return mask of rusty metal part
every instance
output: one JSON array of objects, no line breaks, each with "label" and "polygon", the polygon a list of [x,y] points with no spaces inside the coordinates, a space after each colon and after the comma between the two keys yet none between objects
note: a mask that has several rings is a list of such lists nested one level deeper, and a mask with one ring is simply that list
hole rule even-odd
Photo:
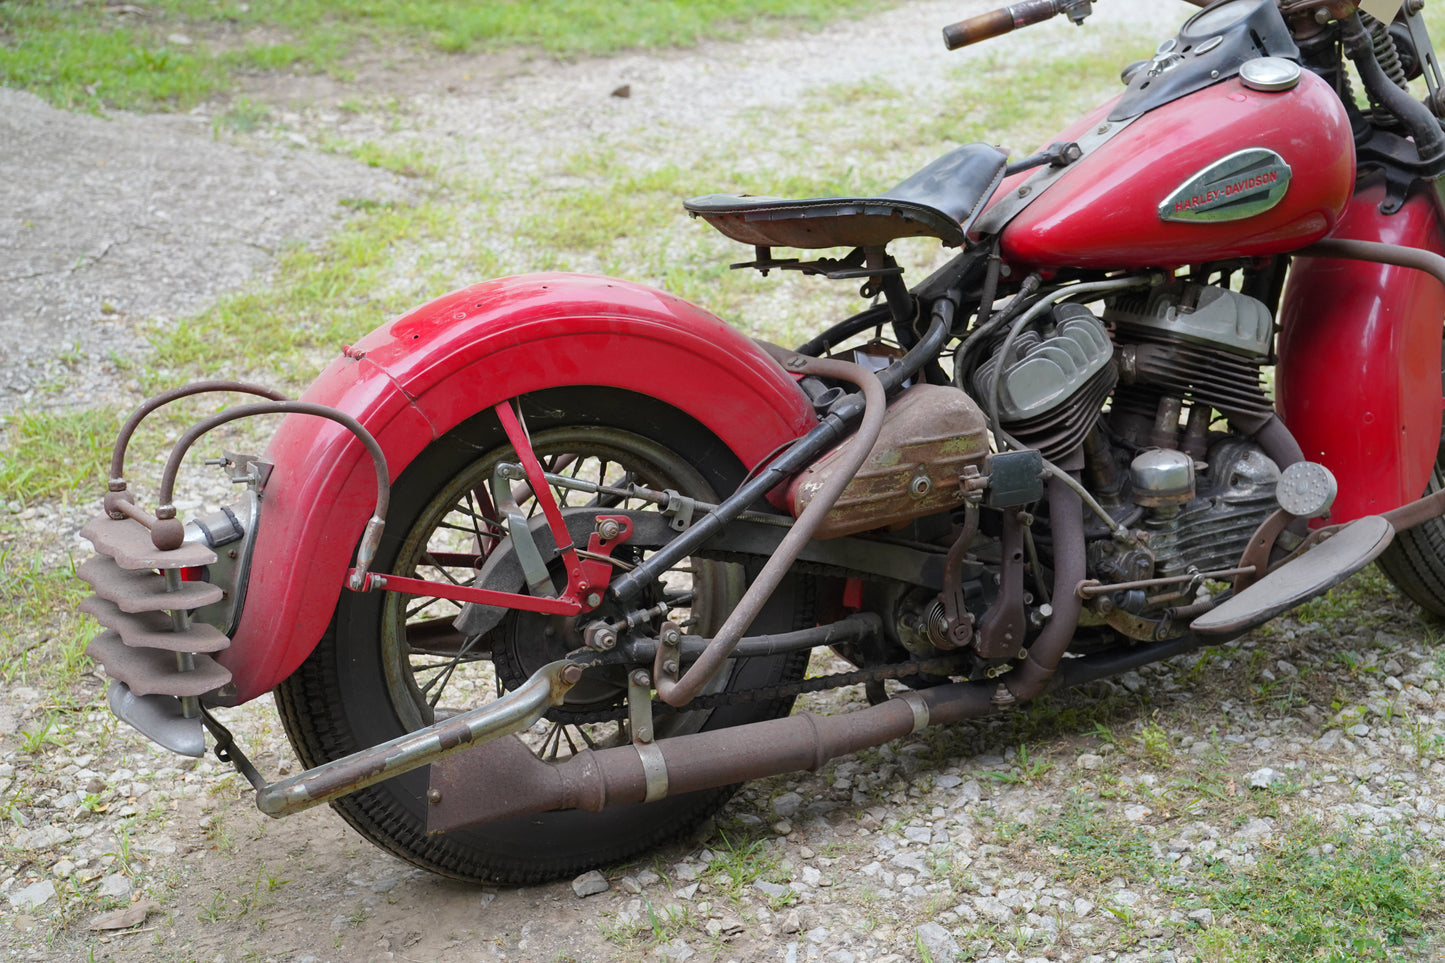
[{"label": "rusty metal part", "polygon": [[[664,622],[659,634],[662,638],[634,638],[619,646],[616,637],[617,627],[602,621],[590,623],[583,633],[584,645],[598,652],[573,651],[569,656],[590,668],[597,666],[650,664],[662,646],[673,645],[683,662],[689,662],[705,651],[712,640],[701,636],[683,635],[672,622]],[[880,634],[883,620],[872,612],[859,612],[835,622],[785,633],[746,637],[740,640],[733,652],[735,658],[765,657],[825,646],[834,646],[857,642]],[[603,633],[614,633],[611,644],[604,647],[595,643]],[[676,632],[676,642],[667,643],[670,632]]]},{"label": "rusty metal part", "polygon": [[[889,526],[959,506],[968,498],[959,480],[968,468],[982,470],[989,449],[985,415],[965,392],[950,386],[919,384],[903,390],[888,407],[879,436],[861,467],[851,477],[819,526],[815,538],[826,539]],[[841,468],[852,441],[848,441],[824,455],[797,475],[787,490],[793,515],[800,515]]]},{"label": "rusty metal part", "polygon": [[152,647],[134,647],[126,644],[115,630],[106,630],[95,637],[87,646],[86,653],[91,659],[102,664],[109,678],[122,682],[136,696],[159,694],[185,698],[203,695],[231,681],[231,672],[204,653],[193,653],[188,670],[180,671],[176,652]]},{"label": "rusty metal part", "polygon": [[128,518],[116,520],[103,514],[94,518],[83,527],[80,534],[91,542],[99,554],[113,558],[120,568],[130,570],[171,570],[208,565],[216,562],[216,555],[210,548],[199,542],[186,543],[175,549],[166,550],[158,549],[152,542],[149,531],[140,523]]},{"label": "rusty metal part", "polygon": [[979,514],[977,506],[970,502],[965,506],[965,517],[962,529],[949,550],[945,565],[944,586],[940,595],[944,617],[944,636],[942,648],[959,648],[968,644],[972,637],[973,625],[972,615],[966,609],[963,588],[963,561],[978,530]]},{"label": "rusty metal part", "polygon": [[1352,0],[1278,0],[1278,6],[1282,14],[1288,19],[1300,18],[1318,24],[1326,23],[1332,20],[1346,20],[1358,11],[1358,4]]},{"label": "rusty metal part", "polygon": [[647,670],[637,669],[628,674],[628,693],[627,698],[629,717],[629,729],[632,741],[636,743],[649,743],[653,741],[655,732],[653,721],[652,702],[650,695],[651,678]]},{"label": "rusty metal part", "polygon": [[[352,433],[365,447],[372,459],[377,481],[377,498],[374,512],[358,550],[356,570],[363,579],[380,541],[390,497],[390,480],[384,453],[371,433],[352,416],[333,408],[308,402],[272,401],[238,406],[222,411],[195,424],[180,437],[172,449],[164,468],[158,494],[157,518],[165,519],[167,511],[179,530],[179,521],[174,518],[173,492],[177,474],[186,453],[196,440],[216,427],[242,418],[270,414],[301,414],[324,418],[340,424]],[[168,529],[163,533],[158,525],[152,532],[152,539],[158,548],[178,548],[181,541]],[[168,538],[176,544],[161,545],[161,538]]]},{"label": "rusty metal part", "polygon": [[582,667],[560,660],[538,670],[524,685],[483,706],[265,786],[257,792],[257,806],[262,812],[275,817],[293,814],[439,760],[458,751],[493,741],[531,726],[550,708],[561,705],[567,693],[581,679]]},{"label": "rusty metal part", "polygon": [[1408,504],[1381,514],[1397,532],[1413,528],[1429,520],[1445,514],[1445,489],[1416,500]]},{"label": "rusty metal part", "polygon": [[1166,587],[1206,579],[1223,580],[1227,578],[1254,573],[1253,566],[1246,568],[1235,568],[1195,573],[1178,576],[1144,579],[1126,582],[1104,583],[1091,579],[1080,582],[1076,588],[1076,594],[1084,600],[1120,591]]},{"label": "rusty metal part", "polygon": [[[116,604],[96,596],[89,596],[80,602],[78,609],[91,615],[103,626],[116,632],[127,645],[177,652],[217,652],[230,646],[230,639],[220,630],[210,625],[185,619],[183,626],[177,626],[171,616],[165,612],[156,610],[133,612],[122,611]],[[183,608],[176,606],[172,611],[185,612]]]},{"label": "rusty metal part", "polygon": [[1235,578],[1233,586],[1235,594],[1242,592],[1268,573],[1270,556],[1280,535],[1296,518],[1280,508],[1267,518],[1255,532],[1240,559],[1238,567],[1241,571]]},{"label": "rusty metal part", "polygon": [[724,664],[739,640],[824,520],[826,513],[875,444],[882,426],[886,407],[886,395],[882,384],[874,373],[861,366],[839,361],[815,359],[795,354],[787,363],[791,370],[856,383],[866,397],[863,418],[850,447],[847,459],[789,531],[717,633],[712,644],[683,676],[666,672],[664,653],[660,650],[653,665],[654,683],[661,698],[671,706],[684,705],[697,696]]},{"label": "rusty metal part", "polygon": [[125,491],[124,465],[127,448],[134,433],[145,418],[160,408],[182,398],[203,393],[230,392],[255,395],[275,401],[288,401],[287,395],[266,387],[237,381],[222,380],[197,382],[164,392],[148,399],[135,409],[120,430],[113,448],[110,473],[109,490],[113,492]]},{"label": "rusty metal part", "polygon": [[[439,791],[438,801],[428,808],[428,832],[435,833],[558,809],[599,811],[610,806],[644,802],[658,781],[655,771],[660,763],[670,796],[788,772],[817,769],[833,758],[892,741],[928,725],[946,724],[995,712],[991,685],[956,683],[902,695],[872,707],[825,718],[808,713],[726,729],[686,735],[657,742],[649,761],[634,746],[582,751],[559,765],[542,761],[516,739],[502,739],[431,768],[431,787]],[[508,787],[506,794],[487,791],[500,783]]]},{"label": "rusty metal part", "polygon": [[[847,434],[849,427],[868,405],[860,395],[847,395],[834,404],[812,429],[753,468],[750,478],[712,510],[692,523],[676,540],[650,556],[632,570],[611,582],[610,592],[624,604],[632,604],[664,573],[718,535],[749,510],[759,498],[771,492]],[[935,362],[952,329],[954,315],[961,295],[953,290],[933,303],[929,328],[905,356],[875,375],[885,391],[895,390],[926,365]],[[759,346],[788,370],[797,371],[808,359],[759,341]]]},{"label": "rusty metal part", "polygon": [[980,656],[987,659],[1010,658],[1021,650],[1026,642],[1027,621],[1024,605],[1023,575],[1025,554],[1023,546],[1021,513],[1016,509],[1003,512],[1003,524],[1000,541],[1001,560],[999,572],[999,589],[995,600],[979,622],[975,646]]},{"label": "rusty metal part", "polygon": [[1028,650],[1028,656],[1019,668],[1004,678],[1001,695],[1020,702],[1029,700],[1042,693],[1052,679],[1077,628],[1083,602],[1074,593],[1073,588],[1087,575],[1082,501],[1074,489],[1052,475],[1047,484],[1050,512],[1050,525],[1054,543],[1054,590],[1053,611],[1047,623]]},{"label": "rusty metal part", "polygon": [[[198,697],[230,681],[232,674],[207,655],[229,647],[230,640],[218,627],[190,620],[189,611],[221,597],[221,588],[207,583],[181,581],[180,569],[215,564],[218,556],[203,543],[186,543],[173,550],[157,549],[147,528],[129,516],[118,520],[104,514],[89,521],[81,533],[93,543],[99,556],[84,563],[78,572],[97,592],[81,602],[80,608],[92,615],[108,630],[93,638],[86,651],[112,678],[111,702],[123,708],[117,714],[163,745],[174,744],[171,716],[193,719],[199,711]],[[114,491],[111,496],[128,500],[128,493]],[[179,705],[164,702],[167,697],[179,699]]]},{"label": "rusty metal part", "polygon": [[82,563],[76,571],[77,576],[92,586],[96,596],[114,604],[123,612],[165,611],[175,609],[193,610],[220,601],[225,594],[219,585],[200,581],[181,582],[174,591],[168,591],[164,577],[147,568],[129,570],[121,567],[115,559],[104,555],[97,555]]},{"label": "rusty metal part", "polygon": [[[905,680],[923,677],[946,678],[965,675],[975,667],[973,655],[957,652],[931,658],[871,666],[846,672],[808,678],[793,682],[775,684],[740,690],[724,690],[699,696],[682,708],[688,711],[700,711],[735,705],[750,704],[795,698],[802,695],[855,685],[875,687],[888,680]],[[619,706],[593,713],[572,713],[568,720],[579,723],[615,721],[624,715],[623,708]],[[653,709],[669,708],[665,703],[654,702]]]}]

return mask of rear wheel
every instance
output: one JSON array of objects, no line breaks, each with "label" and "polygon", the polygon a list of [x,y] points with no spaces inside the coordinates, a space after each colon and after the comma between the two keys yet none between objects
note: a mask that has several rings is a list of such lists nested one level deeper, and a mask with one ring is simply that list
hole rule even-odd
[{"label": "rear wheel", "polygon": [[[464,637],[452,624],[459,607],[443,600],[392,593],[344,593],[326,636],[303,665],[277,689],[276,699],[289,737],[304,765],[315,766],[472,708],[520,685],[538,668],[581,646],[578,619],[513,611],[480,636]],[[732,789],[703,792],[595,813],[568,810],[427,837],[425,796],[429,769],[423,768],[332,803],[345,819],[376,844],[426,869],[468,880],[521,883],[561,877],[626,858],[682,835],[721,806]],[[729,451],[693,420],[648,398],[601,389],[565,389],[528,396],[520,407],[536,453],[547,471],[614,486],[632,482],[712,502],[735,485],[742,471]],[[489,491],[496,464],[517,461],[494,415],[487,411],[430,445],[398,479],[374,571],[468,584],[503,535]],[[607,673],[590,672],[566,700],[518,738],[543,759],[561,760],[582,749],[626,743],[626,666]],[[738,564],[688,558],[649,589],[650,603],[667,601],[670,618],[691,633],[712,635],[746,586],[748,573]],[[792,700],[774,700],[657,716],[659,739],[785,716]],[[806,659],[795,656],[734,661],[724,673],[717,688],[739,690],[800,678]],[[803,624],[802,586],[785,582],[753,630],[782,631]],[[553,486],[562,507],[597,504],[593,496]],[[656,510],[643,502],[613,498],[600,503],[613,512]],[[642,558],[646,551],[623,545],[613,555],[624,566]],[[535,499],[523,484],[514,493],[523,512],[536,511]]]}]

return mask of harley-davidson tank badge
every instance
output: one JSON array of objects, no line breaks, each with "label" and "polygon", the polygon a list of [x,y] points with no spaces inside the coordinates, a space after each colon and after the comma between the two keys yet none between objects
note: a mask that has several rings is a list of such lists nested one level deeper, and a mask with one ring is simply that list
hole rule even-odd
[{"label": "harley-davidson tank badge", "polygon": [[1277,152],[1263,148],[1249,148],[1222,158],[1196,173],[1172,192],[1159,206],[1159,216],[1166,221],[1201,222],[1219,222],[1243,219],[1268,211],[1283,199],[1291,179],[1292,170]]}]

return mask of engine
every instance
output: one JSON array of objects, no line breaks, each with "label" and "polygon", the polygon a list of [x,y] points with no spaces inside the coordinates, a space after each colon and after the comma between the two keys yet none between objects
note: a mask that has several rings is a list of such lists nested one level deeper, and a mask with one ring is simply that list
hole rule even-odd
[{"label": "engine", "polygon": [[[974,371],[972,386],[1008,436],[1079,476],[1116,525],[1091,515],[1087,528],[1089,577],[1101,584],[1088,606],[1095,619],[1132,638],[1154,640],[1177,634],[1167,611],[1193,602],[1208,575],[1233,568],[1258,525],[1276,508],[1274,493],[1281,469],[1251,437],[1273,416],[1273,406],[1262,382],[1272,343],[1272,317],[1261,302],[1226,288],[1179,281],[1117,295],[1106,301],[1101,318],[1080,304],[1062,303],[1000,346]],[[1120,525],[1134,534],[1128,540],[1115,537]]]}]

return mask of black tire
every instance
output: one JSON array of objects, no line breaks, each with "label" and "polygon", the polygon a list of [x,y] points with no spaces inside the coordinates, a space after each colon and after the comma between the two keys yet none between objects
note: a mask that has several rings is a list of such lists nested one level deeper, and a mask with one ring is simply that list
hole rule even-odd
[{"label": "black tire", "polygon": [[[512,612],[486,635],[464,642],[450,624],[457,609],[395,593],[342,593],[329,631],[303,665],[276,689],[276,701],[288,736],[303,765],[313,767],[420,727],[444,710],[469,709],[580,644],[574,620]],[[622,860],[680,837],[718,809],[732,793],[732,787],[592,813],[566,810],[429,837],[425,832],[427,767],[331,803],[360,834],[403,859],[442,875],[477,882],[530,883],[568,876]],[[590,474],[622,467],[641,484],[711,501],[735,487],[743,471],[730,451],[692,419],[649,398],[613,390],[571,388],[530,395],[519,406],[535,450],[548,469]],[[500,458],[515,461],[495,414],[485,411],[430,445],[395,481],[387,528],[373,570],[435,578],[452,563],[433,564],[436,553],[456,545],[455,529],[443,523],[485,516],[485,485]],[[625,738],[621,722],[593,720],[621,716],[625,681],[592,683],[589,675],[563,705],[521,736],[545,759],[570,755],[567,743]],[[692,600],[675,618],[696,618],[689,631],[711,635],[747,581],[742,565],[696,560],[684,563]],[[776,718],[791,711],[791,700],[774,700],[657,717],[658,738]],[[721,687],[743,689],[801,678],[807,659],[793,656],[735,661]],[[802,583],[785,582],[753,628],[756,632],[797,628],[807,616]],[[486,530],[464,536],[476,556],[489,550]],[[451,568],[452,576],[469,582],[475,570]]]},{"label": "black tire", "polygon": [[[1378,566],[1403,593],[1423,608],[1437,616],[1445,618],[1445,519],[1433,518],[1416,527],[1397,533],[1391,543],[1377,560]],[[1445,487],[1445,442],[1443,442],[1425,494],[1431,494]]]}]

